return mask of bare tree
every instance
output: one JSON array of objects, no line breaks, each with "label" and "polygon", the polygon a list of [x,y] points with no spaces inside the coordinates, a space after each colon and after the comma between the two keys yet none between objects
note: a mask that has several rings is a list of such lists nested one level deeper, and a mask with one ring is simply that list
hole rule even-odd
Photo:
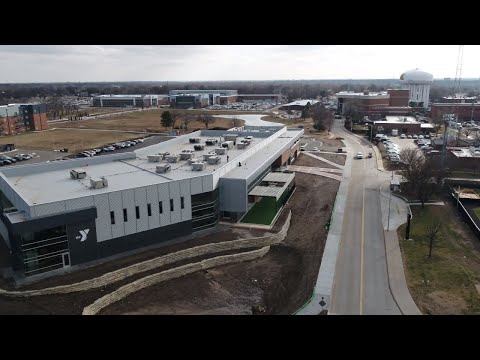
[{"label": "bare tree", "polygon": [[241,122],[240,121],[237,117],[237,116],[234,115],[232,119],[233,128],[234,127],[239,127],[241,126]]},{"label": "bare tree", "polygon": [[360,116],[359,109],[357,101],[353,100],[348,102],[344,104],[343,113],[346,119],[346,121],[356,121],[360,120]]},{"label": "bare tree", "polygon": [[171,112],[172,118],[172,129],[175,128],[176,122],[182,117],[182,113],[178,111],[173,111]]},{"label": "bare tree", "polygon": [[209,123],[213,122],[214,119],[212,115],[211,114],[207,114],[203,113],[205,114],[201,114],[197,116],[198,121],[203,122],[206,128],[208,129],[208,127]]},{"label": "bare tree", "polygon": [[435,117],[431,119],[435,130],[435,133],[438,134],[438,132],[444,124],[444,122],[442,114],[440,114]]},{"label": "bare tree", "polygon": [[317,130],[326,130],[330,131],[331,127],[333,123],[333,115],[331,111],[327,109],[323,106],[319,106],[311,110],[311,116],[314,121],[314,123],[313,127]]},{"label": "bare tree", "polygon": [[441,184],[443,180],[444,176],[439,163],[432,158],[426,158],[420,150],[416,148],[410,148],[408,149],[403,149],[400,154],[402,173],[403,178],[407,181],[411,192],[414,193],[417,198],[421,203],[423,208],[425,203],[429,200]]},{"label": "bare tree", "polygon": [[186,133],[188,129],[188,125],[192,120],[192,115],[188,113],[184,113],[182,119],[183,127],[185,130]]},{"label": "bare tree", "polygon": [[441,236],[442,224],[438,218],[434,218],[431,223],[430,222],[427,226],[426,233],[426,237],[428,242],[429,250],[428,258],[431,258],[432,254],[433,246],[441,240]]},{"label": "bare tree", "polygon": [[471,134],[473,133],[473,129],[468,127],[466,127],[461,130],[462,135],[466,138],[464,139],[468,139]]}]

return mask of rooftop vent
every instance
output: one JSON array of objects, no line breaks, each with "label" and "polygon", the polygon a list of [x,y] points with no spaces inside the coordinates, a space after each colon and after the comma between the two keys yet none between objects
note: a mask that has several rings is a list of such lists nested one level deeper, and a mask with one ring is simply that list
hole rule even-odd
[{"label": "rooftop vent", "polygon": [[187,160],[193,158],[194,153],[189,151],[188,152],[184,151],[180,154],[180,159],[183,160]]},{"label": "rooftop vent", "polygon": [[217,155],[225,155],[226,153],[226,148],[215,148],[215,150],[214,150]]},{"label": "rooftop vent", "polygon": [[91,178],[90,181],[90,187],[91,189],[95,189],[104,188],[108,186],[108,182],[106,178],[102,177],[103,178]]},{"label": "rooftop vent", "polygon": [[171,169],[171,165],[167,164],[164,164],[156,166],[156,173],[165,173],[170,171]]},{"label": "rooftop vent", "polygon": [[198,144],[194,145],[194,150],[198,151],[203,150],[204,150],[204,145],[202,144]]},{"label": "rooftop vent", "polygon": [[189,142],[192,143],[198,143],[200,142],[200,138],[198,137],[191,137],[193,138],[189,138]]},{"label": "rooftop vent", "polygon": [[217,139],[207,139],[205,142],[205,144],[208,146],[215,145],[219,142],[218,141]]},{"label": "rooftop vent", "polygon": [[170,155],[166,156],[166,158],[167,162],[172,163],[177,163],[179,161],[180,157],[179,155]]},{"label": "rooftop vent", "polygon": [[221,160],[219,156],[210,156],[208,159],[208,164],[213,165],[220,163],[220,159]]},{"label": "rooftop vent", "polygon": [[205,169],[206,167],[206,163],[204,162],[195,162],[191,164],[192,166],[192,171],[201,171]]},{"label": "rooftop vent", "polygon": [[200,158],[190,158],[192,159],[188,159],[187,162],[190,166],[193,163],[200,162],[203,160]]},{"label": "rooftop vent", "polygon": [[160,162],[162,160],[163,156],[161,155],[149,155],[147,156],[148,162]]},{"label": "rooftop vent", "polygon": [[86,177],[86,171],[82,169],[74,169],[70,171],[70,177],[73,179],[81,179]]}]

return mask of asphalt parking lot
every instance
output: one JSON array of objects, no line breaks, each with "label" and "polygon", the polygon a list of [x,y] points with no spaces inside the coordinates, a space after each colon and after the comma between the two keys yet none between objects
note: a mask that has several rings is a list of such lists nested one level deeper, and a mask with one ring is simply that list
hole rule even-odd
[{"label": "asphalt parking lot", "polygon": [[315,138],[309,138],[305,137],[300,139],[300,146],[303,146],[301,145],[306,144],[305,151],[313,151],[314,147],[315,147],[320,150],[320,149],[323,144],[323,142],[318,140]]}]

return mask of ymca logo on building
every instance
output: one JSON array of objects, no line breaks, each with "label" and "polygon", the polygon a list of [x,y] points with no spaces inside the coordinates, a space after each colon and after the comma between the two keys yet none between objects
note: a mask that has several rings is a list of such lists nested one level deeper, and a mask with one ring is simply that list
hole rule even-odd
[{"label": "ymca logo on building", "polygon": [[89,229],[79,230],[80,236],[76,236],[76,238],[78,241],[79,239],[81,243],[82,242],[86,240],[89,232],[91,230]]}]

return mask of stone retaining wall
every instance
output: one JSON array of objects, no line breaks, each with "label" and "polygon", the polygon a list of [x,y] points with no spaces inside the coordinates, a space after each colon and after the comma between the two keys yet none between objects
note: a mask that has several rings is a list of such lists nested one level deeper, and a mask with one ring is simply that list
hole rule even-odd
[{"label": "stone retaining wall", "polygon": [[187,259],[221,252],[225,251],[274,245],[279,243],[285,239],[290,225],[291,217],[291,212],[290,212],[281,230],[277,233],[269,236],[237,240],[208,244],[190,248],[144,261],[103,275],[96,278],[85,280],[77,283],[35,290],[17,291],[9,291],[4,289],[0,289],[0,295],[15,297],[27,297],[43,295],[60,294],[84,291],[102,287],[125,279],[131,276],[163,266]]},{"label": "stone retaining wall", "polygon": [[264,256],[271,248],[267,246],[260,249],[236,254],[220,256],[188,264],[144,277],[121,287],[113,292],[98,299],[92,304],[84,308],[82,315],[94,315],[106,307],[140,290],[165,281],[181,277],[202,270],[206,270],[218,266],[245,261],[250,261]]}]

